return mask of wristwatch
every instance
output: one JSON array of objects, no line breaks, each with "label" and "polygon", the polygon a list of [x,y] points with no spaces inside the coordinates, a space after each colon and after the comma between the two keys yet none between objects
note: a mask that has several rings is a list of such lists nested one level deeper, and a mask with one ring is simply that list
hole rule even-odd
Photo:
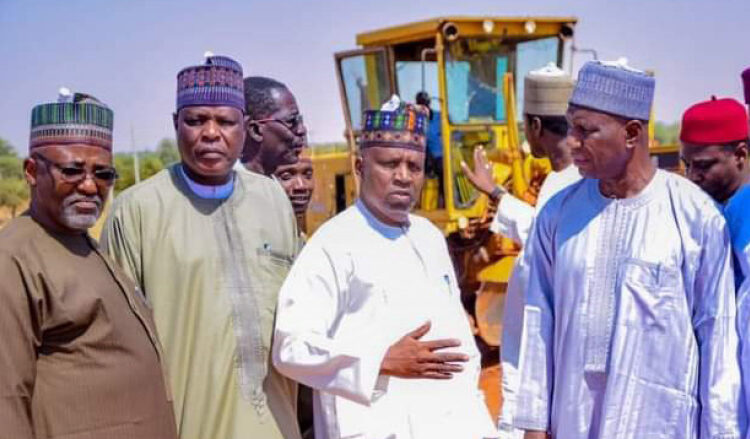
[{"label": "wristwatch", "polygon": [[496,185],[492,192],[489,195],[492,200],[496,202],[500,200],[501,196],[508,192],[507,191],[506,189],[500,185]]}]

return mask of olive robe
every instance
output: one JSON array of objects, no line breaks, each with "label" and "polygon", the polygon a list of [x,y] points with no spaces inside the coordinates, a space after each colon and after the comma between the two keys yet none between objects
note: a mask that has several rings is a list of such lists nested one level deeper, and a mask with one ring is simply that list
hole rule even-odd
[{"label": "olive robe", "polygon": [[296,419],[296,384],[277,373],[270,365],[270,349],[277,294],[298,248],[296,224],[291,206],[280,185],[267,177],[248,172],[233,172],[234,188],[227,199],[200,198],[190,186],[179,163],[118,195],[102,235],[102,244],[113,258],[134,278],[152,304],[157,328],[164,347],[171,384],[179,436],[183,439],[297,438],[299,434]]}]

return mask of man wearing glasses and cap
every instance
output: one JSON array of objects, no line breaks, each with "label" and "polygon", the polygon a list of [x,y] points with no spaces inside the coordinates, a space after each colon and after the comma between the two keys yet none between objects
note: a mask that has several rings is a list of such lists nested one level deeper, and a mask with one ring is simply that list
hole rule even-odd
[{"label": "man wearing glasses and cap", "polygon": [[0,436],[17,439],[60,437],[75,439],[102,437],[113,439],[148,438],[176,438],[170,393],[162,369],[163,359],[150,309],[136,285],[102,253],[87,231],[96,221],[117,175],[112,165],[113,112],[93,97],[61,89],[60,102],[37,105],[32,112],[30,148],[24,167],[31,194],[31,205],[26,213],[10,222],[0,234],[0,332],[3,336],[0,354]]}]

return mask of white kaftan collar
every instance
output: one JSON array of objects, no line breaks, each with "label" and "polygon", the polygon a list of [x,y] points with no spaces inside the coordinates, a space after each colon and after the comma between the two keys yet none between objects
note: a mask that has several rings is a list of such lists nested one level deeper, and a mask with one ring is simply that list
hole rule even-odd
[{"label": "white kaftan collar", "polygon": [[403,235],[405,235],[410,225],[398,226],[392,226],[384,223],[374,216],[370,210],[366,207],[365,203],[358,198],[355,203],[358,210],[363,216],[369,225],[380,234],[389,239],[395,239]]},{"label": "white kaftan collar", "polygon": [[607,205],[610,203],[615,202],[622,206],[629,208],[637,208],[647,203],[658,193],[666,187],[664,171],[657,169],[651,180],[643,189],[640,193],[632,197],[619,199],[614,199],[606,197],[602,194],[599,188],[599,179],[592,179],[589,188],[589,193],[594,201],[601,205]]}]

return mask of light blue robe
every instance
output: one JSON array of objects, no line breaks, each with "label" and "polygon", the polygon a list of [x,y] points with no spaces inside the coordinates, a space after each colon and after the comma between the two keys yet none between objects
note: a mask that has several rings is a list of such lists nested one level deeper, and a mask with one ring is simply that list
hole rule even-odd
[{"label": "light blue robe", "polygon": [[658,170],[650,183],[636,197],[614,200],[601,196],[597,180],[586,179],[567,188],[555,196],[542,211],[526,249],[531,272],[524,310],[525,341],[521,349],[521,381],[514,424],[521,429],[550,431],[553,438],[566,439],[740,438],[743,403],[741,399],[735,300],[728,229],[719,209],[698,187],[681,177]]}]

